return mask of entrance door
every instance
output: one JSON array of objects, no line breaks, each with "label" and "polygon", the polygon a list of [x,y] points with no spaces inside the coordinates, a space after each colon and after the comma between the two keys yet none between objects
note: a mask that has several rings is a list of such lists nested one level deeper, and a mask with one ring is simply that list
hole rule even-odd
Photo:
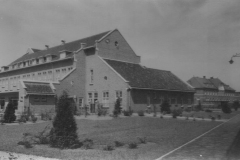
[{"label": "entrance door", "polygon": [[97,108],[96,104],[97,106],[98,97],[98,93],[96,92],[89,92],[88,95],[88,101],[90,108],[90,113],[95,113],[96,111],[96,106]]},{"label": "entrance door", "polygon": [[9,102],[11,102],[16,110],[18,109],[18,98],[16,97],[11,97],[9,100]]}]

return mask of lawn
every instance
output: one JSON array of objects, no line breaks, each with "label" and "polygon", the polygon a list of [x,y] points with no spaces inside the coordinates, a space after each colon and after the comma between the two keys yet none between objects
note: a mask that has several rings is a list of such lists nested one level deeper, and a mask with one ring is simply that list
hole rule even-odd
[{"label": "lawn", "polygon": [[220,110],[219,112],[209,112],[211,113],[204,111],[194,112],[196,111],[186,112],[184,111],[182,115],[185,117],[189,117],[202,118],[202,117],[206,119],[210,119],[211,117],[215,117],[217,120],[220,115],[221,119],[223,119],[227,120],[240,113],[239,111],[232,111],[232,113],[230,114],[224,113]]},{"label": "lawn", "polygon": [[[38,155],[46,157],[51,157],[65,159],[154,159],[159,157],[164,154],[189,141],[210,129],[219,124],[221,122],[211,121],[201,121],[179,120],[170,118],[166,119],[147,117],[128,117],[124,118],[118,118],[111,120],[94,121],[88,120],[77,120],[78,132],[79,139],[90,138],[94,141],[94,148],[89,150],[80,149],[68,150],[62,150],[51,148],[45,145],[38,145],[26,150],[23,146],[18,146],[17,144],[22,138],[23,133],[28,132],[36,133],[43,130],[44,127],[51,122],[47,122],[30,125],[15,125],[17,126],[0,125],[0,151],[7,151],[18,152],[20,153]],[[125,146],[116,149],[112,151],[103,151],[102,147],[108,144],[112,144],[116,140],[125,143]],[[147,144],[139,144],[138,149],[128,149],[127,144],[131,142],[138,142],[137,137],[147,137]]]}]

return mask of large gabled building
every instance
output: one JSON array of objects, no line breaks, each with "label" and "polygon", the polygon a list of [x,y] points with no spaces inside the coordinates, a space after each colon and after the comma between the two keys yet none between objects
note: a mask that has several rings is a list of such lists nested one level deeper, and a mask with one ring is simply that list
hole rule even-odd
[{"label": "large gabled building", "polygon": [[102,33],[96,35],[71,42],[62,41],[61,45],[53,47],[46,46],[46,49],[40,50],[31,48],[26,51],[28,52],[7,66],[3,66],[0,75],[0,99],[2,111],[9,101],[13,101],[16,106],[17,113],[29,110],[38,113],[48,110],[54,110],[54,95],[60,95],[64,90],[68,92],[70,101],[72,106],[77,111],[82,109],[87,104],[90,113],[96,113],[99,102],[103,107],[108,108],[110,112],[112,111],[117,97],[121,98],[122,107],[126,110],[130,108],[136,111],[145,109],[148,104],[160,104],[164,98],[168,98],[172,105],[180,105],[184,104],[191,105],[193,102],[194,89],[189,85],[181,80],[169,71],[148,68],[140,64],[140,56],[136,55],[130,46],[118,30],[115,30]]},{"label": "large gabled building", "polygon": [[220,103],[228,102],[232,102],[238,99],[236,96],[235,91],[235,90],[228,85],[222,82],[220,79],[211,77],[210,78],[206,78],[205,76],[203,77],[193,77],[187,81],[191,86],[193,86],[196,91],[194,98],[194,103],[197,105],[199,102],[200,101],[203,106],[206,107],[217,107],[222,104]]}]

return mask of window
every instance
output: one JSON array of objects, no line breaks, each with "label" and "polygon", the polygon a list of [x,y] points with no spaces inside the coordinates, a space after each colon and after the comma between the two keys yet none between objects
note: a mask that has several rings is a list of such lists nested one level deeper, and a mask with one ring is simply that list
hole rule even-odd
[{"label": "window", "polygon": [[123,99],[122,98],[122,91],[118,90],[116,92],[116,99],[119,98]]},{"label": "window", "polygon": [[69,66],[68,71],[70,71],[74,68],[70,67]]},{"label": "window", "polygon": [[90,72],[90,84],[93,84],[93,69],[91,69]]},{"label": "window", "polygon": [[34,102],[39,102],[39,98],[38,97],[34,97]]},{"label": "window", "polygon": [[52,79],[52,71],[48,71],[48,80],[51,81]]},{"label": "window", "polygon": [[14,77],[14,86],[17,86],[17,77]]},{"label": "window", "polygon": [[26,79],[26,75],[23,75],[23,79]]},{"label": "window", "polygon": [[79,107],[83,107],[83,98],[79,98]]},{"label": "window", "polygon": [[5,103],[5,99],[4,98],[0,98],[0,106],[1,108],[0,109],[4,109]]},{"label": "window", "polygon": [[41,78],[41,73],[38,73],[38,80],[41,80],[42,76]]},{"label": "window", "polygon": [[56,72],[56,80],[60,80],[61,76],[60,73],[60,69],[57,69]]},{"label": "window", "polygon": [[65,67],[63,70],[62,68],[62,74],[65,75],[67,70]]},{"label": "window", "polygon": [[32,76],[32,80],[35,80],[35,73],[33,73]]},{"label": "window", "polygon": [[109,91],[103,91],[103,106],[105,107],[109,107]]},{"label": "window", "polygon": [[30,74],[28,74],[27,77],[27,79],[30,79]]},{"label": "window", "polygon": [[47,97],[45,96],[44,95],[41,99],[42,102],[47,102]]},{"label": "window", "polygon": [[43,72],[43,75],[42,80],[44,80],[44,82],[47,78],[47,72]]}]

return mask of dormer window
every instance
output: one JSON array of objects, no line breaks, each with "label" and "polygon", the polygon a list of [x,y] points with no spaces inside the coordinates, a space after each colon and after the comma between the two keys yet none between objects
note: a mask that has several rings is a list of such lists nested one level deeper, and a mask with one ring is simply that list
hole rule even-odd
[{"label": "dormer window", "polygon": [[39,60],[39,64],[42,64],[44,61],[44,57],[40,57],[38,58]]},{"label": "dormer window", "polygon": [[62,50],[64,51],[60,51],[60,59],[63,59],[67,57],[67,55],[71,53],[70,51]]},{"label": "dormer window", "polygon": [[66,58],[66,53],[64,52],[62,53],[60,53],[60,59],[62,59]]},{"label": "dormer window", "polygon": [[52,55],[46,55],[46,62],[48,62],[52,61]]},{"label": "dormer window", "polygon": [[35,59],[37,65],[38,63],[39,65],[39,59]]}]

